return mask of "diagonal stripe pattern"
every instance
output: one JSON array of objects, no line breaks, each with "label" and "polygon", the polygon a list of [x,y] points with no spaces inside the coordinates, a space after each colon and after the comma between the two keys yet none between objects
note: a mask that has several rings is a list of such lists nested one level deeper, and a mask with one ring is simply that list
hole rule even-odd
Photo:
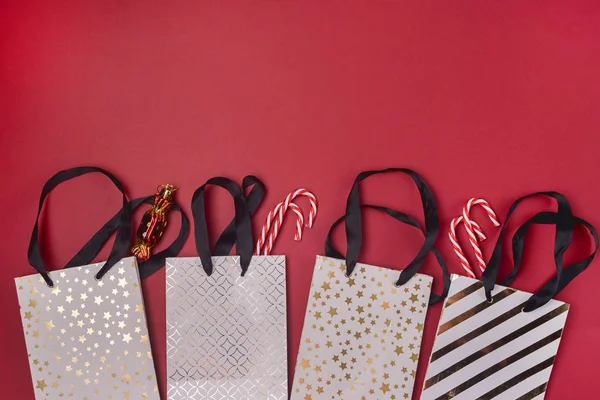
[{"label": "diagonal stripe pattern", "polygon": [[444,306],[422,393],[421,400],[471,400],[475,399],[538,400],[543,399],[568,313],[569,305],[554,299],[539,309],[529,313],[522,312],[522,308],[531,294],[497,285],[493,293],[493,302],[487,302],[480,282],[471,278],[453,275],[449,294]]}]

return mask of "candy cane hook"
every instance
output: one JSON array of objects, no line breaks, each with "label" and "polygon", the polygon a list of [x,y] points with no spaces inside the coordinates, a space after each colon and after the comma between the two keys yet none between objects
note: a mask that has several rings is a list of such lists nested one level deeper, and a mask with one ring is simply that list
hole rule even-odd
[{"label": "candy cane hook", "polygon": [[[305,189],[299,189],[287,195],[284,201],[280,203],[269,212],[267,219],[261,230],[261,232],[255,248],[255,254],[269,255],[283,223],[284,216],[288,209],[292,210],[296,215],[296,227],[295,240],[301,240],[304,226],[312,227],[317,213],[317,201],[315,195]],[[304,224],[304,215],[301,209],[291,201],[300,196],[304,196],[308,198],[310,204],[310,208],[308,221]]]},{"label": "candy cane hook", "polygon": [[479,268],[482,272],[486,270],[486,266],[481,249],[478,242],[485,240],[485,235],[478,235],[479,239],[476,235],[474,227],[474,222],[470,217],[471,208],[475,205],[481,206],[486,212],[488,217],[496,228],[501,225],[494,211],[486,200],[478,198],[472,198],[464,205],[462,214],[464,225],[469,237],[469,240],[473,249],[478,262]]}]

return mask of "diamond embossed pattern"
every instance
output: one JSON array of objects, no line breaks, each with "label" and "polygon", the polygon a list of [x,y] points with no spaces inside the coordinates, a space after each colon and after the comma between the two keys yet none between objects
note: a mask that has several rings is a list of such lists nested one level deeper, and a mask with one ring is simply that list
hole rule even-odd
[{"label": "diamond embossed pattern", "polygon": [[229,399],[287,399],[287,356],[285,256],[254,256],[246,275],[242,278],[239,256],[222,257],[213,257],[214,273],[210,276],[206,275],[199,258],[167,258],[166,274],[168,399],[172,400]]}]

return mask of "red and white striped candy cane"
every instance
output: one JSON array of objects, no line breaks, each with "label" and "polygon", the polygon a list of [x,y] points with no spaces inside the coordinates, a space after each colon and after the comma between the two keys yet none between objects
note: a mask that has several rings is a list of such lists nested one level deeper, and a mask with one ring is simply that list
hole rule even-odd
[{"label": "red and white striped candy cane", "polygon": [[[294,240],[299,241],[301,240],[304,226],[304,216],[302,210],[294,203],[290,203],[288,209],[293,211],[296,215],[296,229],[295,233]],[[275,241],[279,233],[280,226],[278,226],[277,219],[272,227],[267,239],[263,246],[263,255],[270,255]],[[283,203],[281,203],[277,206],[283,207]]]},{"label": "red and white striped candy cane", "polygon": [[500,223],[494,211],[486,200],[478,198],[471,198],[463,208],[463,221],[468,234],[471,245],[475,253],[481,272],[485,271],[486,267],[486,263],[483,259],[483,255],[478,242],[485,240],[485,235],[479,238],[475,235],[474,222],[470,217],[470,211],[473,205],[480,205],[487,213],[488,217],[496,227],[500,226]]},{"label": "red and white striped candy cane", "polygon": [[[458,257],[461,263],[462,267],[469,277],[476,278],[475,274],[460,245],[457,238],[456,232],[456,228],[463,220],[463,215],[458,217],[454,218],[451,222],[448,234],[454,251]],[[479,238],[485,238],[485,236],[476,222],[472,221],[472,225],[475,232]]]},{"label": "red and white striped candy cane", "polygon": [[[256,244],[254,255],[259,255],[266,248],[265,244],[271,239],[271,235],[272,227],[274,227],[273,223],[276,217],[283,205],[283,201],[274,207],[269,213],[261,232],[261,237],[264,230],[265,234],[269,233],[269,236],[263,241],[259,239]],[[294,240],[298,241],[301,240],[304,227],[304,215],[299,206],[294,203],[290,203],[288,209],[294,212],[296,216],[296,229],[294,237]],[[273,242],[279,233],[278,231],[273,235],[275,236],[272,240]]]},{"label": "red and white striped candy cane", "polygon": [[[289,208],[296,214],[296,229],[295,240],[299,241],[302,237],[303,226],[312,227],[317,211],[317,204],[316,197],[310,192],[305,189],[299,189],[290,193],[283,202],[279,204],[269,212],[267,219],[261,230],[259,238],[256,244],[255,253],[257,255],[261,254],[266,255],[270,254],[283,222],[284,215]],[[308,197],[310,204],[310,209],[308,222],[304,225],[304,216],[301,210],[292,200],[300,196]]]},{"label": "red and white striped candy cane", "polygon": [[[289,194],[282,203],[280,207],[277,206],[273,209],[269,213],[266,221],[261,230],[255,249],[255,254],[259,255],[267,242],[267,234],[274,232],[276,237],[281,227],[285,213],[294,199],[300,196],[304,196],[308,198],[310,205],[309,217],[306,226],[308,227],[312,227],[317,213],[317,200],[313,193],[305,189],[301,188],[294,191]],[[302,233],[300,232],[299,237],[301,238]]]},{"label": "red and white striped candy cane", "polygon": [[279,211],[278,218],[279,224],[281,225],[283,221],[283,215],[289,206],[289,205],[296,197],[303,196],[308,198],[310,204],[309,217],[306,226],[310,228],[312,227],[317,213],[317,200],[314,194],[304,188],[300,188],[289,194],[284,201],[283,208]]}]

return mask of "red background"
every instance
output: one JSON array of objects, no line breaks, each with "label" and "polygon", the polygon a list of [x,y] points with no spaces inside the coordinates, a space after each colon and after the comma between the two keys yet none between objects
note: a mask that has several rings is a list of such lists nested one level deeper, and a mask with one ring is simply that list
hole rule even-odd
[{"label": "red background", "polygon": [[[600,117],[600,4],[596,1],[481,1],[230,1],[61,1],[0,1],[0,167],[2,174],[0,253],[0,297],[1,301],[0,370],[2,398],[25,400],[34,398],[13,279],[33,272],[25,257],[40,190],[46,179],[60,169],[80,165],[98,165],[113,171],[125,182],[131,197],[152,194],[156,185],[167,182],[182,186],[178,198],[188,211],[192,191],[211,176],[223,175],[240,180],[247,173],[257,174],[268,184],[269,194],[255,221],[258,228],[268,210],[291,190],[305,185],[316,193],[321,205],[315,229],[306,231],[303,243],[291,241],[293,227],[287,224],[275,251],[288,255],[289,351],[292,376],[315,256],[322,252],[324,237],[330,223],[343,212],[346,196],[356,174],[364,169],[400,166],[417,169],[432,186],[440,208],[442,234],[437,242],[454,272],[460,268],[446,237],[447,225],[470,196],[482,196],[490,201],[502,219],[515,197],[537,190],[553,189],[566,193],[576,213],[600,227],[600,190],[596,183]],[[596,387],[600,354],[600,317],[596,298],[600,269],[599,260],[557,297],[573,305],[547,394],[549,400],[587,398]],[[64,185],[52,195],[43,222],[45,256],[55,265],[65,262],[118,207],[119,195],[102,176],[90,176]],[[403,268],[422,244],[422,235],[374,213],[367,216],[364,262],[396,268]],[[535,291],[552,273],[552,227],[537,227],[515,288]],[[366,200],[394,206],[422,219],[416,190],[405,176],[375,177],[363,186]],[[165,383],[164,270],[144,281],[154,351],[163,394]],[[430,308],[416,387],[420,388],[440,312],[440,305]],[[213,230],[221,228],[232,214],[231,202],[220,191],[213,205]],[[521,221],[535,209],[551,209],[551,201],[533,201],[515,217]],[[570,261],[590,250],[584,237],[569,255]],[[441,276],[431,256],[423,272]],[[497,232],[478,214],[487,233],[495,240]],[[195,255],[191,236],[181,254]],[[493,239],[483,249],[489,255]]]}]

